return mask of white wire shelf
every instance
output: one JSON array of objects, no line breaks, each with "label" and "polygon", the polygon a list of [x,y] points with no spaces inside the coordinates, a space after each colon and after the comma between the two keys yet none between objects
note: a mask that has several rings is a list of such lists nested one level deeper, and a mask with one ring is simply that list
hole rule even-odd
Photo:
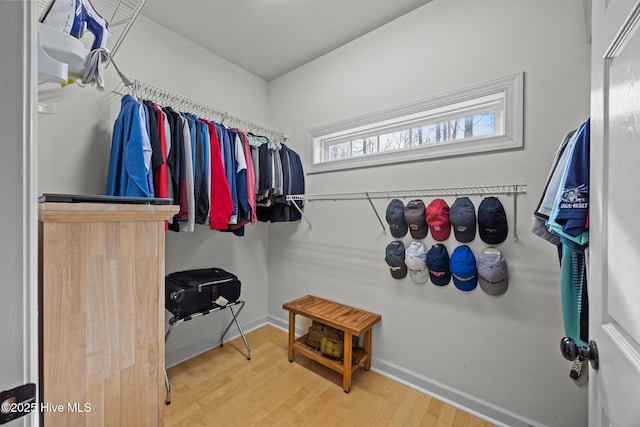
[{"label": "white wire shelf", "polygon": [[526,193],[527,184],[508,184],[506,185],[478,186],[474,187],[456,187],[432,189],[399,190],[383,191],[357,192],[310,194],[288,195],[286,200],[303,200],[307,201],[328,200],[349,200],[372,199],[385,199],[398,198],[421,197],[453,196],[474,195],[486,195],[519,194]]},{"label": "white wire shelf", "polygon": [[[114,56],[139,14],[146,4],[148,0],[91,0],[91,3],[99,14],[106,20],[109,26],[110,37],[107,46],[112,58]],[[46,11],[54,0],[37,0],[36,19],[41,21]],[[85,35],[80,40],[89,51],[93,42],[93,36],[89,31],[85,31]]]},{"label": "white wire shelf", "polygon": [[[506,184],[500,185],[425,189],[357,192],[328,193],[316,194],[308,194],[286,195],[286,201],[301,201],[305,202],[322,201],[367,200],[368,200],[382,228],[384,234],[386,234],[386,228],[372,200],[377,199],[390,199],[397,198],[401,199],[421,197],[471,196],[492,196],[503,195],[512,196],[513,204],[513,216],[512,221],[513,239],[514,243],[518,243],[517,228],[517,195],[526,193],[527,188],[527,184]],[[308,224],[311,231],[312,224],[297,204],[293,204]]]}]

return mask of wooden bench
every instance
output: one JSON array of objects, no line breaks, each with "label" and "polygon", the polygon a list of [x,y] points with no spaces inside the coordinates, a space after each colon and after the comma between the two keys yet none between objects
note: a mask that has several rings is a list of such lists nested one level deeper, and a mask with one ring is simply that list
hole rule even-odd
[{"label": "wooden bench", "polygon": [[[372,348],[371,331],[372,327],[382,319],[380,315],[317,297],[308,295],[284,304],[283,308],[289,311],[288,360],[293,363],[296,351],[343,375],[343,388],[346,393],[350,392],[352,373],[362,365],[366,371],[371,369],[371,352]],[[343,360],[339,360],[325,356],[312,347],[305,343],[305,335],[295,340],[295,315],[300,315],[340,330],[344,332],[344,355]],[[360,336],[364,333],[364,348],[358,347],[352,350],[352,336]]]}]

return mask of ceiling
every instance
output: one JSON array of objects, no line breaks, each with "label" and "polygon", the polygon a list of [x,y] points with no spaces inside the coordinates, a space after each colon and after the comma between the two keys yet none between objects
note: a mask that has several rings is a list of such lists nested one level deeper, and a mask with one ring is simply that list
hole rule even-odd
[{"label": "ceiling", "polygon": [[427,3],[432,0],[225,0],[149,0],[141,14],[192,41],[217,55],[267,81],[271,81],[403,15]]}]

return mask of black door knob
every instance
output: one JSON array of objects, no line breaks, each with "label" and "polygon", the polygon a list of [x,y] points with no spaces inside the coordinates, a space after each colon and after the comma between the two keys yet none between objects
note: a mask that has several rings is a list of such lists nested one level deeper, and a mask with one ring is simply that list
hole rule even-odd
[{"label": "black door knob", "polygon": [[597,370],[599,365],[599,360],[596,342],[591,340],[587,346],[578,345],[574,340],[568,337],[563,337],[560,344],[563,356],[568,360],[573,361],[579,358],[589,360],[593,369]]}]

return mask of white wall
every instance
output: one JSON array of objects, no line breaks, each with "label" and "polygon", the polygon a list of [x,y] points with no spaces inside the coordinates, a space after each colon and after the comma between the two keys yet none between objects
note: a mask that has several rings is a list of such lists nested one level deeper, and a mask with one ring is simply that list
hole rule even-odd
[{"label": "white wall", "polygon": [[[129,76],[201,103],[259,123],[266,123],[268,119],[267,82],[202,49],[191,42],[140,16],[114,58],[122,72]],[[120,96],[109,92],[118,85],[119,80],[112,65],[106,71],[108,89],[101,93],[94,87],[68,87],[58,90],[52,84],[43,88],[41,99],[55,98],[56,113],[52,115],[39,115],[39,157],[40,161],[39,192],[50,192],[92,194],[105,194],[112,128],[120,107]],[[258,223],[246,227],[245,237],[210,230],[205,226],[196,226],[195,233],[166,233],[166,272],[188,269],[216,266],[238,274],[242,282],[242,298],[248,302],[239,319],[249,327],[266,322],[267,282],[268,224]],[[166,346],[167,361],[169,365],[217,343],[215,339],[223,330],[231,315],[227,312],[221,312],[177,326]],[[237,334],[234,326],[229,336]]]},{"label": "white wall", "polygon": [[[303,155],[307,130],[523,71],[525,75],[525,149],[307,176],[307,193],[393,190],[519,183],[528,184],[528,194],[518,197],[517,230],[520,240],[516,245],[510,238],[500,246],[510,266],[509,292],[500,297],[490,297],[479,289],[465,294],[453,286],[415,285],[409,278],[399,281],[391,278],[384,260],[384,249],[392,237],[384,233],[367,201],[311,202],[304,209],[314,226],[312,231],[305,222],[270,226],[269,288],[269,316],[276,324],[287,325],[282,303],[306,294],[314,294],[382,314],[382,322],[373,329],[374,368],[392,373],[486,414],[505,413],[497,421],[525,425],[536,422],[551,426],[585,426],[587,414],[586,382],[575,383],[569,377],[570,364],[560,355],[559,342],[563,335],[561,316],[558,261],[554,247],[529,232],[530,219],[544,185],[554,152],[567,132],[579,126],[589,115],[589,60],[583,5],[581,1],[437,0],[271,83],[270,88],[271,126],[289,131],[292,140],[289,145]],[[514,214],[510,197],[501,196],[512,222]],[[470,247],[478,254],[486,247],[477,237]],[[383,219],[387,200],[374,202]],[[458,245],[452,237],[446,244],[450,253]],[[482,199],[474,197],[476,208]],[[430,235],[424,243],[433,244]]]}]

